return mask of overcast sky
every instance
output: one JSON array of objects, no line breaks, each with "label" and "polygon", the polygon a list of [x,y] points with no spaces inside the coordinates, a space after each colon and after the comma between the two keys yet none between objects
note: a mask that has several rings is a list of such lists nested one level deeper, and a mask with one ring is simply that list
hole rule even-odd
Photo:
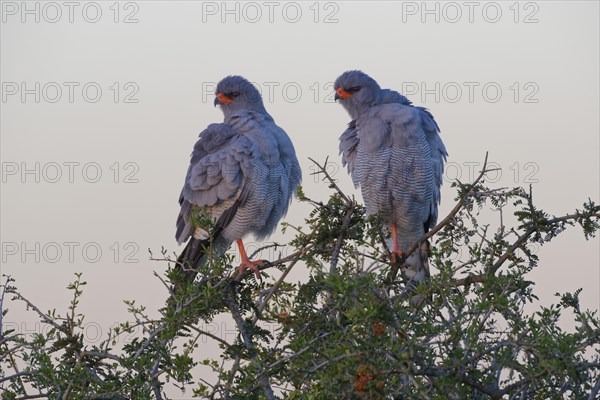
[{"label": "overcast sky", "polygon": [[[174,238],[179,193],[196,135],[210,123],[222,121],[220,110],[213,107],[214,84],[228,74],[240,74],[259,85],[267,108],[293,140],[303,169],[305,192],[313,198],[327,199],[327,186],[314,180],[308,158],[332,160],[331,172],[347,192],[358,195],[341,165],[336,142],[350,118],[333,100],[332,81],[346,69],[363,69],[385,87],[403,91],[413,102],[430,108],[442,130],[442,137],[450,153],[440,215],[449,212],[455,196],[449,184],[455,177],[467,182],[482,163],[486,150],[501,172],[494,178],[498,187],[532,184],[536,203],[552,214],[567,213],[590,198],[599,201],[599,7],[596,1],[488,2],[234,2],[161,1],[44,3],[6,1],[2,3],[1,48],[2,273],[13,275],[20,291],[43,309],[65,309],[70,295],[63,289],[77,271],[83,272],[88,284],[82,305],[93,337],[127,316],[121,299],[133,299],[153,310],[163,305],[166,293],[151,271],[164,271],[164,264],[148,261],[147,249],[179,251]],[[600,301],[599,238],[585,242],[579,228],[574,228],[540,250],[541,264],[531,275],[543,305],[555,300],[553,294],[583,288],[582,306],[597,309]],[[17,330],[36,331],[32,317],[16,306],[5,319]],[[309,208],[293,203],[287,220],[300,224]],[[289,279],[302,280],[308,272],[300,266]],[[227,327],[213,327],[218,335],[227,336]],[[283,240],[279,232],[270,240]]]}]

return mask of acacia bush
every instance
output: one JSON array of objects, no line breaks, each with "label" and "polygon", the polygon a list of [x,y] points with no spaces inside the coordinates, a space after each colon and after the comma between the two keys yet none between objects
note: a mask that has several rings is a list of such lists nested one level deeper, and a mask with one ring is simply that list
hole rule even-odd
[{"label": "acacia bush", "polygon": [[[385,231],[377,218],[366,218],[363,206],[342,191],[327,174],[327,165],[316,164],[332,192],[326,203],[309,198],[299,189],[299,201],[309,202],[314,207],[302,226],[283,225],[294,232],[291,254],[261,266],[263,279],[257,280],[251,272],[238,273],[229,255],[201,268],[195,281],[190,283],[179,268],[173,268],[176,258],[163,249],[160,256],[151,256],[170,266],[164,278],[158,274],[169,296],[158,320],[149,317],[145,308],[126,300],[131,319],[111,331],[100,344],[86,344],[82,329],[84,318],[76,309],[85,284],[80,274],[68,287],[74,296],[65,313],[45,312],[27,300],[8,276],[2,290],[3,317],[7,314],[7,301],[22,302],[51,328],[44,333],[26,336],[5,329],[0,336],[0,390],[2,399],[166,399],[165,387],[167,383],[187,390],[180,396],[219,399],[362,399],[597,399],[600,391],[600,322],[596,310],[580,310],[579,292],[557,294],[556,304],[526,314],[523,307],[535,301],[535,283],[527,279],[528,271],[544,267],[535,251],[571,226],[580,226],[586,239],[593,237],[599,228],[600,207],[590,200],[570,215],[553,216],[534,205],[531,189],[495,189],[485,186],[486,165],[473,183],[454,183],[457,202],[451,213],[409,250],[406,256],[418,248],[428,248],[433,276],[419,287],[404,278],[402,260],[391,266]],[[230,342],[202,329],[202,325],[226,314],[237,325],[237,339]],[[203,354],[198,341],[206,335],[221,348],[221,358],[211,359]],[[285,279],[290,271],[300,266],[309,270],[307,282],[293,284]],[[482,212],[491,206],[502,210],[505,221],[482,222]],[[575,329],[567,332],[558,324],[563,315],[575,320]],[[143,329],[133,340],[119,347],[118,337]],[[214,370],[211,380],[197,373],[199,364]]]}]

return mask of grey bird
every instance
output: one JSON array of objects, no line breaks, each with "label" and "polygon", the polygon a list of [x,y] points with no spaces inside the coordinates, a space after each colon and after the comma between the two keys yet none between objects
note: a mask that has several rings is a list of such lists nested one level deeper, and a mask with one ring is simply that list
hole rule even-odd
[{"label": "grey bird", "polygon": [[[248,235],[253,235],[259,240],[266,238],[276,229],[278,223],[285,215],[301,179],[301,171],[292,142],[284,130],[278,126],[267,112],[258,89],[242,76],[229,76],[218,82],[214,106],[219,105],[224,115],[224,122],[211,124],[200,134],[194,148],[179,201],[181,207],[177,222],[176,238],[179,244],[188,241],[187,246],[178,259],[178,266],[189,272],[192,279],[196,276],[195,270],[206,261],[209,249],[213,257],[221,257],[233,242],[237,242],[241,258],[240,272],[250,268],[260,278],[258,266],[264,261],[249,261],[242,239]],[[214,223],[212,231],[207,231],[195,223],[198,215],[209,216]]]},{"label": "grey bird", "polygon": [[[405,97],[396,91],[381,88],[375,80],[361,71],[354,70],[343,73],[334,83],[335,97],[346,110],[352,119],[346,131],[341,135],[339,147],[343,165],[347,166],[355,186],[360,187],[368,215],[378,214],[390,229],[393,246],[392,259],[403,258],[403,252],[416,243],[428,230],[437,224],[439,199],[447,151],[439,135],[439,128],[430,112],[422,107],[416,107]],[[423,282],[430,274],[425,248],[419,248],[405,262],[411,267],[404,272],[413,283]]]}]

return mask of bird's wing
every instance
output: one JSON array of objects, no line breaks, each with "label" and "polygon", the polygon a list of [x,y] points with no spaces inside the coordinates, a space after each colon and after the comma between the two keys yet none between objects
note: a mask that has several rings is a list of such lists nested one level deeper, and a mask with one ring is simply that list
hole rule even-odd
[{"label": "bird's wing", "polygon": [[405,239],[410,241],[418,239],[428,225],[432,212],[431,208],[434,179],[429,147],[418,110],[413,107],[394,103],[378,106],[357,120],[360,141],[357,152],[353,178],[359,181],[368,214],[378,213],[385,218],[390,218],[398,223],[411,234],[405,233]]},{"label": "bird's wing", "polygon": [[448,154],[446,148],[439,135],[440,129],[429,110],[422,107],[415,107],[419,111],[422,124],[430,150],[434,176],[433,194],[432,205],[432,217],[429,223],[429,227],[432,228],[437,224],[438,212],[438,205],[441,201],[441,195],[440,191],[443,181],[444,165]]},{"label": "bird's wing", "polygon": [[358,186],[358,182],[354,178],[354,168],[356,155],[356,151],[358,143],[359,143],[358,130],[356,126],[356,120],[352,120],[348,125],[348,127],[342,135],[340,136],[339,151],[342,156],[342,162],[343,166],[347,166],[348,172],[352,175],[355,186]]},{"label": "bird's wing", "polygon": [[191,217],[194,207],[204,208],[216,222],[216,230],[222,229],[230,222],[239,206],[245,201],[244,174],[252,157],[253,147],[252,143],[228,124],[211,124],[201,133],[192,153],[190,163],[180,197],[181,210],[177,220],[177,227],[176,238],[180,244],[188,239],[193,233],[194,228],[191,222]]}]

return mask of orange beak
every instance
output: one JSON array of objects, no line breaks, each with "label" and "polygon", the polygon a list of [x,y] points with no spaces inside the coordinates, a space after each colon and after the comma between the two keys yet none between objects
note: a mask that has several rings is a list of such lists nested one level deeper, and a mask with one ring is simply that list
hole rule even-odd
[{"label": "orange beak", "polygon": [[341,99],[346,99],[352,96],[352,93],[350,93],[346,91],[341,87],[337,89],[336,94],[337,92],[337,97]]},{"label": "orange beak", "polygon": [[221,104],[225,104],[234,102],[234,100],[226,96],[221,93],[217,93],[216,97],[220,103]]}]

